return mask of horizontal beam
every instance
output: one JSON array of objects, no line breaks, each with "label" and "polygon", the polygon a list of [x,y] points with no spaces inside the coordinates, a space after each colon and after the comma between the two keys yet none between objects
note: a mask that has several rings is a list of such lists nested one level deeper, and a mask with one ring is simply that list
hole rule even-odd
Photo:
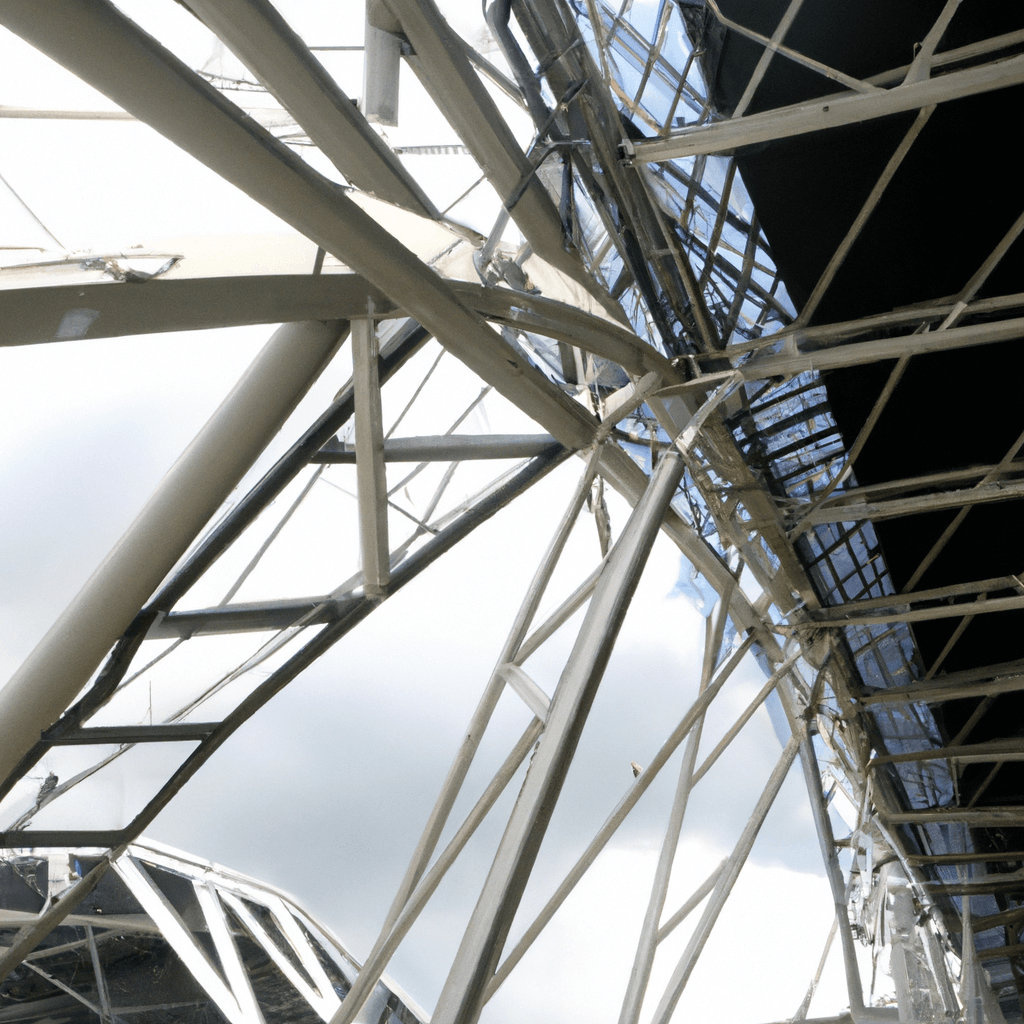
[{"label": "horizontal beam", "polygon": [[[957,304],[953,296],[925,305],[916,305],[852,320],[802,326],[790,326],[756,340],[728,345],[728,353],[733,356],[775,349],[784,341],[788,352],[805,351],[823,348],[859,337],[864,338],[901,327],[918,327],[944,321]],[[963,311],[959,320],[972,319],[981,314],[988,314],[985,319],[993,319],[992,314],[1021,309],[1024,305],[1024,293],[1020,292],[972,300]],[[720,360],[722,352],[698,353],[692,358],[699,362]]]},{"label": "horizontal beam", "polygon": [[[910,622],[929,621],[945,618],[953,618],[1024,609],[1024,596],[997,598],[986,600],[945,604],[929,608],[913,609],[898,605],[898,594],[892,608],[859,614],[852,611],[856,606],[856,602],[848,605],[825,609],[816,613],[814,619],[805,625],[809,627],[881,624],[891,622]],[[797,626],[793,631],[799,631],[801,627]]]},{"label": "horizontal beam", "polygon": [[1015,805],[1000,807],[963,807],[933,808],[905,811],[878,811],[884,822],[895,825],[902,824],[915,824],[926,825],[950,822],[964,823],[974,827],[982,827],[1008,825],[1017,827],[1024,826],[1024,806]]},{"label": "horizontal beam", "polygon": [[[384,293],[354,274],[301,275],[293,273],[268,275],[184,278],[172,271],[173,276],[157,278],[140,285],[109,280],[75,284],[0,288],[0,347],[73,340],[60,330],[68,312],[84,311],[82,338],[112,338],[234,326],[301,322],[305,320],[347,319],[365,312],[369,301],[381,315],[395,309]],[[316,248],[310,245],[310,269]]]},{"label": "horizontal beam", "polygon": [[885,764],[918,762],[945,759],[965,763],[985,762],[999,760],[1013,761],[1024,760],[1024,738],[1009,738],[989,741],[982,743],[930,748],[923,750],[876,756],[869,761],[869,766]]},{"label": "horizontal beam", "polygon": [[[384,442],[384,462],[422,462],[439,461],[446,462],[476,460],[525,458],[542,454],[558,444],[557,440],[549,434],[531,435],[444,435],[390,439]],[[314,463],[341,464],[356,464],[355,447],[333,439],[310,460]]]},{"label": "horizontal beam", "polygon": [[946,683],[941,676],[931,684],[927,683],[902,687],[896,687],[868,695],[859,699],[859,703],[866,706],[881,704],[933,703],[966,698],[991,696],[1024,690],[1024,674],[1017,674],[996,679],[981,680],[968,683]]},{"label": "horizontal beam", "polygon": [[220,723],[174,723],[148,725],[91,727],[74,730],[64,734],[51,735],[52,730],[42,733],[41,740],[55,745],[132,744],[136,743],[198,741],[205,739]]},{"label": "horizontal beam", "polygon": [[[936,854],[908,854],[906,858],[909,864],[921,866],[932,864],[953,865],[963,863],[977,863],[981,862],[1008,863],[1024,862],[1024,850],[1002,852],[998,851],[952,853]],[[982,930],[981,925],[982,918],[975,921],[975,931]],[[1024,907],[1019,912],[1024,916]]]},{"label": "horizontal beam", "polygon": [[314,597],[283,601],[255,602],[218,607],[172,612],[158,618],[147,633],[146,639],[153,640],[280,629],[292,626],[301,618],[309,625],[319,625],[332,622],[342,617],[358,603],[358,599],[336,600],[329,597]]},{"label": "horizontal beam", "polygon": [[[18,287],[0,287],[0,347],[68,340],[58,334],[66,313],[83,308],[89,314],[81,337],[98,338],[144,335],[228,326],[352,318],[362,315],[372,301],[376,317],[401,316],[405,307],[389,299],[381,290],[354,273],[297,274],[287,267],[295,257],[286,248],[261,254],[283,265],[280,273],[256,275],[240,274],[210,277],[196,272],[194,262],[208,263],[208,244],[196,239],[173,270],[142,285],[114,281],[97,270],[91,283],[53,284],[53,273],[38,273]],[[538,333],[614,361],[636,377],[655,371],[668,381],[680,377],[667,358],[628,329],[554,297],[515,292],[505,288],[451,280],[447,283],[460,303],[501,325]],[[308,263],[311,269],[317,248],[310,243]],[[216,237],[213,244],[220,249],[229,240]]]},{"label": "horizontal beam", "polygon": [[975,956],[980,961],[987,961],[1007,957],[1018,958],[1024,955],[1024,944],[1018,943],[995,947],[976,951]]},{"label": "horizontal beam", "polygon": [[724,153],[741,147],[867,121],[981,93],[1009,87],[1024,82],[1024,54],[884,90],[841,93],[745,116],[686,128],[664,139],[636,142],[624,139],[621,147],[635,162],[646,163],[677,159],[701,154]]},{"label": "horizontal beam", "polygon": [[[880,521],[894,518],[974,505],[1024,498],[1024,481],[1007,482],[986,484],[972,488],[907,497],[875,502],[856,502],[848,504],[832,504],[824,505],[806,514],[800,521],[812,526],[828,523],[855,523],[863,521]],[[800,505],[791,514],[800,515]]]},{"label": "horizontal beam", "polygon": [[1007,590],[1024,592],[1024,583],[1015,576],[1004,576],[897,594],[890,594],[879,597],[848,602],[844,605],[834,607],[835,617],[844,609],[860,612],[876,609],[909,608],[914,604],[936,601],[947,601],[953,598]]},{"label": "horizontal beam", "polygon": [[975,324],[939,331],[837,345],[819,349],[759,357],[736,365],[735,370],[725,370],[704,375],[684,384],[670,386],[659,393],[663,396],[691,393],[697,390],[712,391],[738,371],[745,380],[751,381],[777,377],[789,377],[810,371],[827,371],[909,356],[962,349],[1015,340],[1024,337],[1024,317],[995,322]]},{"label": "horizontal beam", "polygon": [[[877,500],[917,490],[924,490],[972,480],[979,480],[1000,470],[1000,464],[986,464],[864,485],[845,490],[829,498],[822,508],[865,501]],[[1007,465],[1001,475],[1006,476],[1024,472],[1024,460],[1016,460]]]}]

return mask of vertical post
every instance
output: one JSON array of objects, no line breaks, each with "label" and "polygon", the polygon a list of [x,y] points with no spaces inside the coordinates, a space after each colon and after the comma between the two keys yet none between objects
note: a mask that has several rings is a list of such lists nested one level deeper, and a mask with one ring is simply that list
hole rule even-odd
[{"label": "vertical post", "polygon": [[352,320],[352,343],[357,484],[361,551],[365,592],[368,597],[384,597],[390,580],[387,491],[379,375],[379,345],[371,306],[368,317]]},{"label": "vertical post", "polygon": [[434,1024],[473,1024],[479,1017],[487,984],[492,977],[589,712],[630,601],[667,508],[675,492],[683,471],[682,459],[674,452],[664,455],[604,567],[568,662],[553,696],[544,733],[534,755],[491,868],[433,1015]]},{"label": "vertical post", "polygon": [[364,33],[364,53],[362,111],[367,121],[393,127],[398,125],[398,113],[401,43],[395,32],[401,29],[380,0],[367,0]]},{"label": "vertical post", "polygon": [[347,325],[338,321],[311,321],[281,326],[159,485],[133,523],[0,694],[0,783],[7,779],[27,753],[79,693],[110,648],[279,429],[334,354]]}]

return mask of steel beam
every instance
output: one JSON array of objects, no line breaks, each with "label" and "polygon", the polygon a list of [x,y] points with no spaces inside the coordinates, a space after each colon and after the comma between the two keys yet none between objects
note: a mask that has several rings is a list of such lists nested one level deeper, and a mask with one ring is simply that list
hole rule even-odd
[{"label": "steel beam", "polygon": [[110,850],[124,844],[124,830],[40,830],[12,829],[0,833],[0,849],[21,849],[28,848],[82,849],[93,848],[103,850]]},{"label": "steel beam", "polygon": [[642,142],[624,140],[621,147],[636,162],[645,163],[676,159],[702,154],[727,153],[740,147],[871,120],[981,93],[1009,87],[1024,82],[1024,56],[1014,56],[979,66],[951,72],[917,82],[911,82],[886,90],[840,93],[735,119],[714,122],[685,129],[667,138]]},{"label": "steel beam", "polygon": [[683,469],[682,458],[674,454],[664,455],[642,500],[638,503],[607,562],[566,667],[553,696],[545,728],[483,888],[433,1015],[433,1024],[470,1024],[478,1019],[483,1003],[485,988],[494,973],[503,945],[534,863],[582,729],[632,595],[666,509],[677,488]]},{"label": "steel beam", "polygon": [[907,622],[928,621],[944,618],[953,618],[1020,609],[1024,606],[1024,596],[993,598],[966,603],[948,604],[926,608],[908,609],[904,604],[901,608],[900,595],[894,595],[895,599],[891,601],[888,609],[880,609],[876,614],[869,611],[862,613],[856,611],[856,602],[834,608],[829,608],[815,614],[814,626],[837,626],[879,624],[890,622]]},{"label": "steel beam", "polygon": [[993,740],[980,743],[927,748],[919,751],[910,751],[894,754],[877,755],[868,762],[868,766],[898,763],[917,763],[932,760],[947,760],[959,763],[979,763],[997,761],[1024,761],[1024,739],[1010,738]]},{"label": "steel beam", "polygon": [[[57,337],[66,312],[84,308],[92,318],[80,337],[91,339],[121,337],[245,325],[290,323],[306,320],[349,319],[364,313],[370,301],[381,316],[395,311],[395,305],[380,291],[355,274],[300,275],[293,273],[207,277],[192,277],[185,273],[191,251],[185,254],[182,269],[139,285],[99,279],[95,283],[57,285],[41,277],[32,278],[25,287],[0,287],[0,347],[53,342],[70,339]],[[310,268],[315,249],[310,244]]]},{"label": "steel beam", "polygon": [[316,146],[353,185],[384,200],[436,219],[440,216],[435,206],[341,88],[268,0],[189,0],[189,6],[253,73],[295,119]]},{"label": "steel beam", "polygon": [[[832,497],[819,507],[824,510],[877,501],[883,501],[895,496],[918,490],[933,491],[937,488],[955,483],[981,479],[999,469],[1001,464],[985,464],[912,477],[849,488]],[[1006,470],[1006,475],[1024,473],[1024,460],[1015,460]]]},{"label": "steel beam", "polygon": [[309,322],[280,328],[162,481],[129,529],[0,693],[0,781],[5,780],[35,743],[40,733],[56,721],[164,578],[278,430],[334,354],[347,326],[337,322]]},{"label": "steel beam", "polygon": [[252,1018],[245,1013],[244,999],[239,999],[211,961],[209,955],[186,924],[165,894],[156,886],[142,866],[129,854],[113,862],[114,869],[134,897],[159,928],[160,932],[194,978],[210,997],[218,1009],[231,1024],[252,1024]]},{"label": "steel beam", "polygon": [[758,357],[738,364],[735,369],[705,374],[686,384],[669,386],[661,391],[662,396],[713,390],[737,372],[746,380],[751,381],[779,377],[788,377],[809,371],[824,371],[894,359],[906,356],[948,351],[1015,340],[1024,336],[1024,317],[990,323],[983,323],[922,334],[915,334],[863,342],[854,342],[817,350]]},{"label": "steel beam", "polygon": [[[188,276],[190,251],[172,272],[139,286],[107,279],[84,285],[53,285],[47,277],[34,277],[27,286],[0,288],[0,346],[53,342],[66,312],[84,306],[96,314],[81,337],[106,338],[246,324],[274,324],[310,319],[350,319],[362,315],[371,301],[378,317],[402,315],[404,306],[388,298],[381,289],[352,273],[299,274],[284,272],[267,275]],[[549,296],[533,295],[500,287],[451,280],[447,285],[463,305],[492,321],[511,328],[531,331],[566,343],[615,362],[638,378],[655,371],[667,381],[683,379],[663,354],[630,331],[605,318]]]},{"label": "steel beam", "polygon": [[355,444],[357,459],[357,481],[361,559],[364,590],[369,597],[382,597],[390,578],[387,486],[384,463],[383,425],[378,370],[379,356],[376,326],[370,316],[352,320],[352,345],[355,410]]},{"label": "steel beam", "polygon": [[266,631],[287,628],[302,619],[309,625],[318,625],[334,621],[347,613],[359,598],[336,600],[328,596],[292,600],[243,603],[200,609],[170,612],[157,618],[146,634],[146,639],[153,640],[256,631]]},{"label": "steel beam", "polygon": [[[529,434],[505,435],[501,434],[471,435],[448,434],[444,435],[386,439],[383,444],[383,462],[421,462],[438,461],[443,462],[498,459],[516,459],[532,457],[542,454],[558,444],[557,440],[549,434]],[[353,464],[357,461],[355,447],[332,438],[310,461],[314,463],[341,464]]]},{"label": "steel beam", "polygon": [[788,741],[748,822],[721,872],[709,901],[676,967],[652,1018],[655,1024],[667,1024],[674,1012],[679,999],[724,905],[729,896],[764,821],[780,789],[799,750],[801,736],[793,735]]},{"label": "steel beam", "polygon": [[993,675],[988,678],[961,681],[952,676],[939,677],[931,682],[882,690],[859,698],[859,703],[867,706],[892,703],[937,703],[949,700],[991,696],[1024,690],[1024,672],[1017,671],[1003,675]]},{"label": "steel beam", "polygon": [[204,740],[219,724],[215,722],[199,723],[177,723],[127,726],[104,726],[79,729],[51,737],[44,733],[42,739],[56,746],[65,745],[78,745],[129,744],[153,742],[192,742]]}]

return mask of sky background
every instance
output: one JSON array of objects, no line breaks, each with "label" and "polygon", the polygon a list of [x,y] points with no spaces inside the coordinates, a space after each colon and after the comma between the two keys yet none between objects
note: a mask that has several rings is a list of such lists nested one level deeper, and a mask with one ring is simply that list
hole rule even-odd
[{"label": "sky background", "polygon": [[[234,735],[150,828],[149,836],[281,886],[338,934],[358,958],[368,951],[470,714],[485,684],[530,577],[583,468],[573,458],[388,601]],[[9,348],[0,352],[0,605],[4,619],[0,679],[9,677],[131,521],[144,500],[272,332],[261,327]],[[288,233],[281,222],[143,126],[129,122],[0,120],[0,174],[63,247],[100,253],[175,235]],[[512,934],[515,939],[632,781],[631,760],[645,765],[694,699],[700,668],[704,618],[680,591],[678,550],[660,537],[617,645]],[[831,904],[798,768],[787,781],[683,1000],[678,1018],[746,1022],[778,1020],[792,1014],[803,996],[831,922]],[[617,1015],[678,769],[677,754],[518,971],[485,1012],[484,1021],[603,1020]],[[763,710],[693,794],[667,907],[679,905],[731,848],[782,748]],[[388,971],[422,1006],[433,1006],[521,778],[520,774],[474,838]],[[304,587],[320,572],[332,587],[347,577],[354,527],[353,502],[334,488],[318,484],[303,522],[282,535],[282,552],[239,598],[318,592]],[[109,103],[4,32],[0,32],[0,104],[107,110]],[[81,811],[122,810],[160,780],[169,751],[156,744],[97,784]],[[196,67],[218,56],[180,8],[170,3],[123,5]],[[310,423],[351,373],[347,345],[310,393],[248,481]],[[706,753],[761,686],[764,678],[749,658],[709,712],[701,750]],[[506,695],[467,787],[475,795],[529,717],[514,696]],[[402,126],[388,135],[407,145],[458,141],[403,75]],[[359,5],[342,2],[319,28],[306,19],[323,5],[279,5],[309,43],[359,40]],[[478,173],[467,158],[420,157],[409,165],[442,207],[462,192]],[[589,572],[599,554],[593,517],[584,511],[542,613]],[[443,430],[480,386],[448,358],[427,404]],[[1,245],[53,245],[0,184]],[[579,614],[527,667],[550,694],[580,620]],[[532,429],[506,403],[490,395],[466,429]],[[486,232],[494,215],[493,193],[484,185],[454,212],[466,223]],[[839,963],[834,956],[814,1008],[825,1014],[845,1005]],[[347,54],[331,67],[352,96],[360,90],[357,59]],[[423,369],[427,353],[386,398],[386,422]],[[659,959],[655,979],[666,980],[686,938],[682,927]],[[191,641],[195,659],[220,657],[215,641]],[[612,494],[609,499],[615,537],[629,510]],[[467,35],[479,39],[478,19],[457,8]],[[299,151],[326,172],[323,162],[307,149]]]}]

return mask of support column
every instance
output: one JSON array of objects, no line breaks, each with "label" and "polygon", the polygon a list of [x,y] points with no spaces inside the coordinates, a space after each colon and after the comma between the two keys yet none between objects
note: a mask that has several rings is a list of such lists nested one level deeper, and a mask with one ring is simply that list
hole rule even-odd
[{"label": "support column", "polygon": [[166,476],[121,539],[0,693],[0,782],[4,781],[47,729],[76,697],[108,651],[276,433],[337,350],[347,323],[311,321],[281,326]]},{"label": "support column", "polygon": [[682,460],[675,452],[663,456],[647,489],[632,514],[601,575],[568,662],[554,694],[543,735],[535,754],[433,1016],[434,1024],[473,1024],[479,1017],[486,985],[493,975],[507,935],[530,874],[588,714],[626,612],[659,527],[683,472]]},{"label": "support column", "polygon": [[352,320],[352,342],[357,480],[361,552],[365,594],[369,597],[384,597],[390,579],[387,488],[384,461],[384,443],[378,366],[379,352],[376,325],[371,316]]}]

